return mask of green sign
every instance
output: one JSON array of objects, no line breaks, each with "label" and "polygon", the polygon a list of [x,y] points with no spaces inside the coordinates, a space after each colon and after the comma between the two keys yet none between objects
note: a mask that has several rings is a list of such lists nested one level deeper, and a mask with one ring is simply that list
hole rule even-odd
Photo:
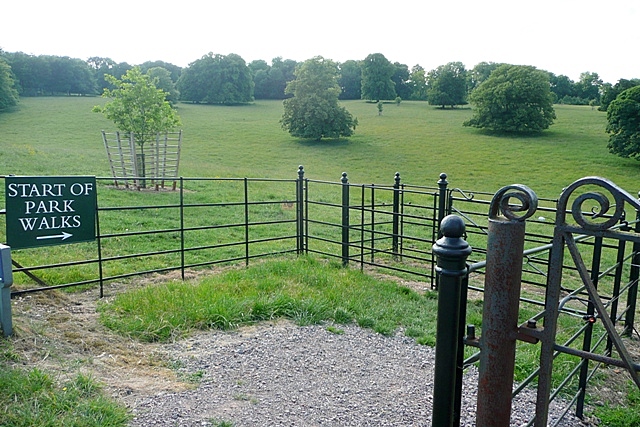
[{"label": "green sign", "polygon": [[7,244],[13,249],[36,247],[90,241],[95,240],[95,226],[97,199],[95,177],[44,177],[6,176],[5,180],[6,200],[6,228]]}]

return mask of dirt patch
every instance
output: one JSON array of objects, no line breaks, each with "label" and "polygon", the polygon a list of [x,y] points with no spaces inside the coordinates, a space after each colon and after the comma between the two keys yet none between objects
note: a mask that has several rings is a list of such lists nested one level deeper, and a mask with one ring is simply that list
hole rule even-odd
[{"label": "dirt patch", "polygon": [[[162,344],[141,343],[114,333],[100,323],[97,306],[99,300],[97,291],[88,291],[70,294],[58,291],[47,291],[17,298],[12,301],[14,335],[11,339],[16,364],[45,370],[61,380],[73,377],[79,373],[90,374],[104,385],[108,393],[115,397],[123,398],[126,403],[146,396],[164,392],[180,391],[193,386],[179,380],[162,351]],[[115,295],[119,291],[114,287],[105,291],[106,295]]]}]

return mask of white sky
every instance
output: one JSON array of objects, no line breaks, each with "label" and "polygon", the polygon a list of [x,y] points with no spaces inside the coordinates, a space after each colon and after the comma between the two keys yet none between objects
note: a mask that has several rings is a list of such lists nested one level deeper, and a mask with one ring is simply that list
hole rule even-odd
[{"label": "white sky", "polygon": [[460,61],[469,69],[481,61],[529,65],[577,80],[582,71],[597,72],[605,82],[615,83],[621,78],[640,78],[640,2],[636,0],[444,0],[437,2],[426,0],[387,1],[383,0],[323,0],[312,2],[301,0],[105,0],[18,0],[4,2],[0,7],[0,48],[8,52],[68,56],[85,60],[94,55],[134,65],[150,60],[161,60],[185,67],[209,52],[221,54],[237,53],[247,62],[260,58],[270,63],[274,57],[303,61],[317,55],[341,62],[351,59],[360,60],[372,53],[381,53],[392,62],[399,62],[412,67],[418,63],[427,71],[452,61]]}]

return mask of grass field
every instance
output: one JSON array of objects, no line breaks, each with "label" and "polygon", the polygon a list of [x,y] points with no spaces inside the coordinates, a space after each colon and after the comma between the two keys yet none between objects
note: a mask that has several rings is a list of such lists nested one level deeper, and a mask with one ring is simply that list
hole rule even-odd
[{"label": "grass field", "polygon": [[[179,104],[178,109],[183,122],[184,137],[180,175],[187,177],[234,177],[295,178],[298,165],[304,165],[307,178],[338,181],[343,171],[348,172],[350,181],[356,183],[392,183],[395,172],[400,172],[403,182],[418,185],[435,185],[440,173],[445,171],[452,186],[469,190],[493,192],[505,185],[516,183],[528,185],[542,197],[555,198],[563,188],[578,178],[593,175],[604,176],[634,194],[640,189],[637,183],[640,167],[635,160],[622,159],[607,152],[606,114],[581,106],[556,106],[557,121],[550,129],[537,136],[500,136],[461,125],[472,114],[469,108],[440,110],[421,102],[402,102],[400,106],[386,105],[382,116],[378,116],[376,105],[358,101],[343,103],[360,121],[356,134],[348,140],[308,141],[293,138],[279,126],[283,103],[277,101],[259,101],[251,105],[231,107]],[[64,97],[60,98],[23,98],[17,111],[0,115],[0,174],[41,175],[64,175],[85,174],[109,177],[110,171],[100,134],[100,130],[114,131],[113,125],[101,115],[90,111],[92,106],[106,101],[102,98]]]},{"label": "grass field", "polygon": [[[633,194],[639,190],[637,179],[640,165],[635,161],[616,157],[607,152],[606,115],[588,107],[556,105],[557,121],[549,130],[535,136],[506,136],[464,127],[462,123],[471,116],[471,109],[441,110],[420,102],[403,102],[398,106],[387,104],[379,117],[376,105],[357,100],[343,103],[360,121],[354,138],[335,141],[305,141],[290,137],[279,125],[283,104],[278,101],[260,101],[250,105],[230,107],[181,104],[177,107],[183,122],[184,137],[180,175],[187,177],[238,177],[295,179],[298,165],[304,165],[307,178],[338,181],[343,171],[348,172],[351,183],[392,184],[395,172],[400,172],[404,183],[434,186],[441,172],[446,172],[451,186],[474,191],[494,192],[504,185],[519,183],[528,185],[541,197],[556,198],[563,187],[584,176],[596,175],[606,177]],[[110,172],[100,130],[114,131],[113,125],[102,116],[91,112],[91,106],[104,102],[103,98],[65,97],[61,98],[23,98],[17,111],[0,115],[0,175],[92,175],[107,177]],[[310,321],[302,316],[302,322],[329,319],[340,322],[342,316],[384,333],[391,333],[398,324],[406,325],[419,342],[433,344],[433,323],[422,324],[425,316],[407,317],[400,308],[418,299],[413,293],[399,292],[397,305],[384,312],[385,302],[376,301],[365,309],[350,301],[349,306],[340,310],[328,303],[335,295],[307,295],[302,298],[285,286],[281,299],[284,303],[262,300],[249,292],[237,305],[250,313],[237,312],[251,321],[260,320],[260,310],[270,316],[296,317],[300,312],[311,316]],[[126,328],[128,304],[139,309],[144,298],[172,300],[161,294],[154,295],[143,293],[131,295],[132,301],[121,300],[118,315],[106,313],[105,319]],[[211,326],[211,319],[190,319],[191,324],[153,325],[151,321],[141,327],[161,330],[167,334],[161,337],[140,337],[149,340],[159,340],[180,334],[186,329]],[[318,266],[308,267],[290,264],[288,270],[300,268],[300,283],[319,278],[328,283],[341,276],[340,269],[321,273]],[[101,197],[125,199],[143,198],[152,200],[155,195],[112,190],[99,193]],[[104,221],[105,228],[125,227],[124,217]],[[260,281],[249,272],[238,276],[236,282]],[[79,245],[68,245],[58,253],[78,251]],[[150,310],[148,319],[166,318]],[[212,279],[201,286],[204,290],[218,279]],[[33,251],[36,258],[47,251],[43,249]],[[162,219],[150,217],[143,220],[160,223]],[[136,335],[135,331],[126,329],[125,334]],[[531,352],[532,364],[538,355]],[[144,245],[151,245],[146,235]],[[145,304],[151,309],[159,305]]]}]

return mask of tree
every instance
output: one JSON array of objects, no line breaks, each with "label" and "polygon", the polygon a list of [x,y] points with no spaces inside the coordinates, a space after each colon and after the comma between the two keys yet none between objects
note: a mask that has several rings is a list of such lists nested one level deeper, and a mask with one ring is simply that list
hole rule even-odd
[{"label": "tree", "polygon": [[464,65],[460,62],[451,62],[429,72],[427,76],[427,94],[429,103],[433,105],[440,105],[443,109],[446,105],[453,106],[466,104],[467,90],[467,73]]},{"label": "tree", "polygon": [[611,102],[607,110],[607,117],[608,123],[605,131],[611,135],[609,137],[608,148],[610,152],[625,158],[634,158],[640,161],[640,86],[635,86],[620,93],[615,100]]},{"label": "tree", "polygon": [[338,98],[340,91],[340,87],[337,82],[338,68],[336,63],[318,56],[304,62],[295,72],[295,79],[288,84],[285,92],[294,96],[284,101],[284,112],[280,122],[283,129],[288,131],[293,137],[309,138],[314,139],[347,137],[352,135],[357,125],[357,120],[343,107],[339,105]]},{"label": "tree", "polygon": [[481,62],[476,64],[473,69],[468,72],[468,90],[472,91],[488,78],[495,69],[496,69],[504,63],[486,62]]},{"label": "tree", "polygon": [[410,73],[409,69],[407,65],[396,62],[392,65],[394,65],[395,69],[394,73],[391,78],[394,83],[395,87],[396,95],[403,99],[410,99],[411,95],[411,86],[409,83],[410,77]]},{"label": "tree", "polygon": [[95,80],[98,88],[98,92],[102,92],[106,89],[112,90],[116,88],[106,80],[105,76],[109,75],[117,79],[121,79],[127,71],[132,68],[127,62],[117,63],[110,58],[98,57],[92,57],[87,60],[87,63],[93,71]]},{"label": "tree", "polygon": [[411,99],[416,100],[427,101],[427,95],[426,72],[424,68],[417,64],[411,69],[409,85],[411,86]]},{"label": "tree", "polygon": [[174,105],[178,102],[180,93],[176,88],[170,71],[162,67],[151,67],[145,73],[150,76],[156,88],[163,90],[166,95],[166,100],[172,105]]},{"label": "tree", "polygon": [[361,99],[376,101],[383,100],[392,100],[397,96],[392,78],[397,68],[383,55],[378,53],[368,55],[362,63]]},{"label": "tree", "polygon": [[196,103],[219,104],[231,105],[247,103],[253,101],[254,84],[251,72],[249,68],[241,57],[235,54],[223,55],[210,53],[193,62],[182,73],[177,83],[177,88],[180,92],[182,100]]},{"label": "tree", "polygon": [[182,68],[176,65],[160,60],[154,61],[147,61],[139,65],[142,73],[147,73],[150,69],[160,67],[166,69],[170,73],[170,77],[173,83],[175,84],[179,78],[182,71]]},{"label": "tree", "polygon": [[575,83],[576,97],[584,99],[586,104],[591,100],[596,100],[598,103],[600,100],[600,89],[603,83],[599,77],[598,73],[592,72],[584,72],[580,74],[580,80]]},{"label": "tree", "polygon": [[608,108],[611,102],[616,99],[619,94],[625,90],[640,85],[640,79],[633,79],[629,80],[625,79],[621,79],[614,85],[607,84],[603,85],[603,92],[601,98],[601,104],[599,108],[600,111],[607,111]]},{"label": "tree", "polygon": [[576,89],[575,84],[569,77],[565,75],[561,75],[557,76],[553,73],[549,73],[550,85],[550,89],[555,98],[555,101],[558,102],[568,103],[569,98],[575,97]]},{"label": "tree", "polygon": [[[4,58],[0,57],[0,112],[1,112],[17,105],[19,97],[18,92],[15,87],[15,83],[12,72],[10,67]],[[0,54],[2,54],[1,49]]]},{"label": "tree", "polygon": [[151,77],[146,74],[142,74],[139,67],[135,67],[125,73],[121,80],[106,74],[105,79],[116,88],[112,90],[106,88],[102,96],[111,99],[103,106],[95,106],[92,111],[103,113],[107,119],[112,120],[120,131],[133,134],[136,142],[143,149],[146,142],[154,140],[157,133],[168,131],[180,126],[180,118],[166,99],[166,94],[162,89],[157,89]]},{"label": "tree", "polygon": [[277,57],[272,60],[272,64],[268,65],[265,60],[254,60],[248,66],[252,72],[255,86],[254,91],[254,95],[256,99],[285,99],[285,88],[288,82],[294,79],[294,72],[297,62],[293,60],[284,60],[280,57]]},{"label": "tree", "polygon": [[341,88],[341,93],[338,99],[361,99],[362,77],[362,69],[359,61],[352,60],[348,60],[339,65],[340,73],[338,81],[339,85]]},{"label": "tree", "polygon": [[540,132],[551,125],[556,116],[553,107],[548,74],[531,66],[503,65],[492,72],[489,78],[479,85],[470,95],[470,101],[474,106],[474,116],[463,125],[507,132]]}]

